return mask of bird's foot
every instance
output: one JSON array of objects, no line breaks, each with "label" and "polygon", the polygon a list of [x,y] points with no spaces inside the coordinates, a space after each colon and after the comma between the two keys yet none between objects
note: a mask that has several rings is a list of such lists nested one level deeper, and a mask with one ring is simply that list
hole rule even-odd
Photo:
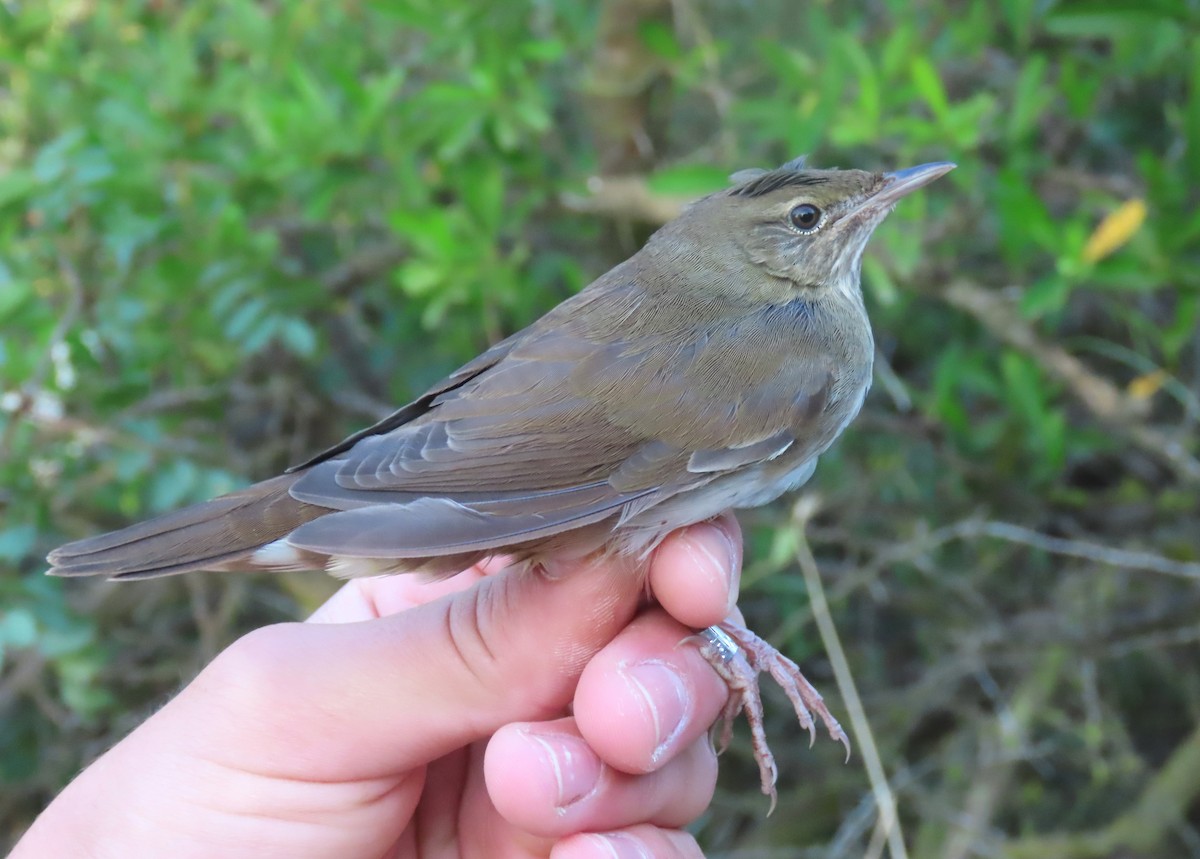
[{"label": "bird's foot", "polygon": [[816,725],[814,715],[821,720],[832,739],[842,742],[849,757],[850,747],[848,738],[838,721],[829,711],[820,694],[804,676],[797,665],[756,634],[744,627],[728,622],[702,631],[700,652],[730,688],[730,696],[719,720],[721,726],[717,743],[718,752],[724,751],[732,738],[732,723],[738,714],[744,712],[750,727],[752,747],[759,767],[763,793],[771,797],[771,811],[775,807],[777,767],[766,740],[758,675],[768,673],[782,688],[792,704],[801,726],[810,732],[810,746],[815,739]]}]

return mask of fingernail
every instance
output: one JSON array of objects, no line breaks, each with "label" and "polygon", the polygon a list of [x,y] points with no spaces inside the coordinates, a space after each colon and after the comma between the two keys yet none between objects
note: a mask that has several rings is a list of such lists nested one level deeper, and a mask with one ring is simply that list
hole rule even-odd
[{"label": "fingernail", "polygon": [[737,549],[732,538],[725,529],[711,523],[694,527],[689,533],[687,544],[688,550],[699,564],[707,567],[711,576],[720,578],[722,584],[726,585],[728,596],[727,615],[734,610],[738,596]]},{"label": "fingernail", "polygon": [[670,664],[657,660],[647,660],[622,669],[622,674],[642,705],[653,725],[655,745],[650,761],[652,765],[658,763],[670,748],[686,723],[686,718],[691,710],[691,693],[681,674]]},{"label": "fingernail", "polygon": [[645,844],[638,839],[624,833],[599,834],[594,833],[585,836],[602,850],[602,855],[614,859],[654,859]]},{"label": "fingernail", "polygon": [[539,733],[529,730],[521,731],[545,763],[554,783],[555,808],[562,810],[578,802],[592,793],[599,783],[603,765],[589,747],[580,739],[569,735],[554,733]]},{"label": "fingernail", "polygon": [[727,616],[735,610],[739,595],[740,573],[738,566],[739,549],[733,538],[724,528],[716,527],[716,531],[720,534],[722,545],[725,550],[728,562],[724,572],[728,579],[728,591]]}]

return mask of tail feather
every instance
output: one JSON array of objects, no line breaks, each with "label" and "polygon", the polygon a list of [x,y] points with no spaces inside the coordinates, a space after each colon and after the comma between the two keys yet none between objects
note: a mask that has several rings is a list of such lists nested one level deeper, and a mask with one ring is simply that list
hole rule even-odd
[{"label": "tail feather", "polygon": [[231,569],[261,547],[283,537],[302,524],[330,511],[326,508],[292,499],[288,490],[300,475],[283,475],[218,498],[141,522],[120,530],[67,544],[49,553],[50,574],[61,576],[106,576],[113,579],[141,579],[205,569]]}]

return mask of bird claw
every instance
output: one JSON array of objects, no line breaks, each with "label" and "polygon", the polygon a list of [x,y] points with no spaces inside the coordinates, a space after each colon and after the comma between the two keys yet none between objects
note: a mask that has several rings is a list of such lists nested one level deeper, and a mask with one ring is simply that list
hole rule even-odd
[{"label": "bird claw", "polygon": [[732,742],[733,730],[733,725],[742,708],[742,703],[740,697],[735,695],[730,695],[727,700],[722,712],[714,726],[720,724],[720,730],[714,745],[717,756],[724,754]]},{"label": "bird claw", "polygon": [[737,715],[744,712],[750,728],[752,748],[758,765],[763,793],[771,798],[771,812],[775,808],[777,797],[775,787],[778,771],[766,739],[758,677],[764,671],[778,683],[791,702],[801,727],[810,733],[810,748],[815,743],[816,723],[814,716],[819,717],[831,738],[845,745],[848,761],[850,753],[849,739],[837,720],[829,711],[820,694],[804,676],[797,665],[764,640],[746,628],[728,622],[701,632],[700,652],[729,687],[730,696],[718,720],[721,727],[716,745],[719,754],[727,748],[732,738],[732,724]]}]

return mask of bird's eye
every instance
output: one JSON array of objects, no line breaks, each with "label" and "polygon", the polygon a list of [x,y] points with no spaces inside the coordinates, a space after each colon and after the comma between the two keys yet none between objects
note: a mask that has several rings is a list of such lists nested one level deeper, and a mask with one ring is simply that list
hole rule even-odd
[{"label": "bird's eye", "polygon": [[789,220],[796,229],[803,233],[813,233],[819,228],[822,217],[822,210],[811,204],[805,203],[793,207],[789,214]]}]

